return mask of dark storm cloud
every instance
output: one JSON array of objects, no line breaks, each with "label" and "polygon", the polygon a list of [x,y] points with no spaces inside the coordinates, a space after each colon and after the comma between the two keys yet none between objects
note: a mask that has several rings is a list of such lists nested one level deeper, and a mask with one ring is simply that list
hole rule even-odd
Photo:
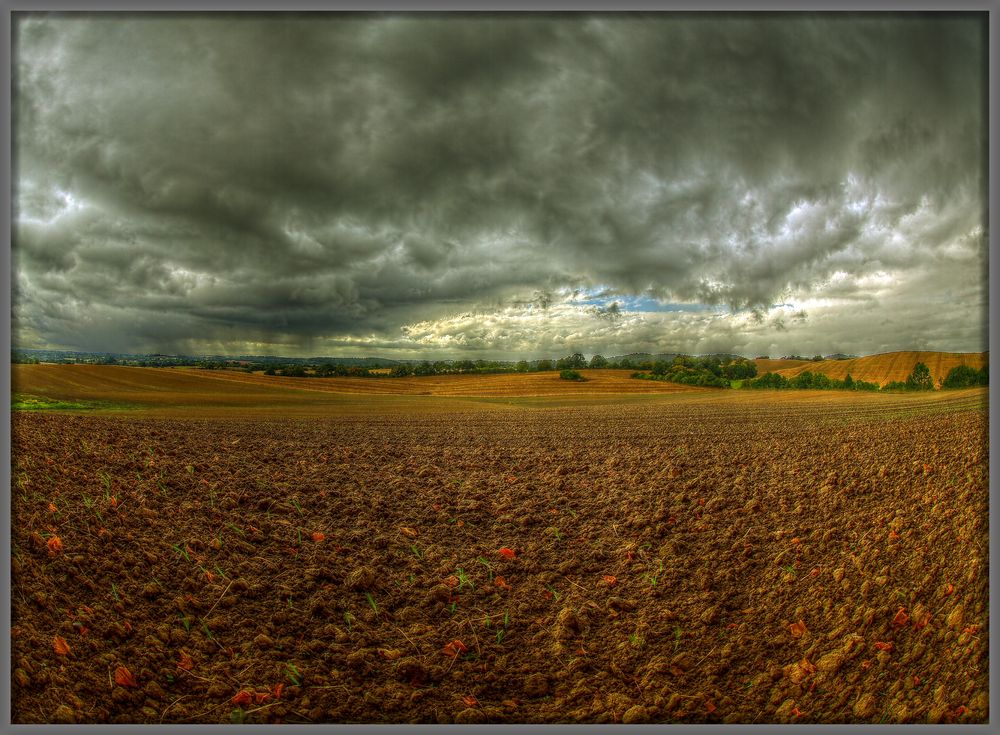
[{"label": "dark storm cloud", "polygon": [[[446,16],[148,16],[142,15],[23,15],[16,24],[15,341],[110,349],[299,349],[377,344],[396,349],[528,349],[573,337],[595,351],[652,339],[654,330],[696,343],[756,344],[758,327],[811,339],[835,325],[810,305],[810,319],[764,318],[774,301],[841,298],[905,304],[931,272],[966,281],[967,311],[981,309],[986,244],[983,229],[985,158],[983,25],[975,16],[864,15]],[[600,287],[617,294],[756,309],[741,327],[697,316],[640,324],[577,307],[590,321],[526,320],[507,309],[545,294]],[[470,309],[491,311],[520,325],[492,330],[459,318]],[[892,271],[894,287],[875,293],[867,278]],[[966,336],[968,350],[984,348],[985,325]],[[947,289],[937,288],[923,299],[935,304]]]}]

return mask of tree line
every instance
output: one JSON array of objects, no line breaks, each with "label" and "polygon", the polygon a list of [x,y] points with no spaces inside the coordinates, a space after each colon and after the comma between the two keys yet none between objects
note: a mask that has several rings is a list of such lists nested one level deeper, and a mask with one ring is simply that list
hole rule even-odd
[{"label": "tree line", "polygon": [[699,357],[677,356],[671,362],[657,361],[651,365],[648,372],[636,372],[631,377],[646,380],[658,380],[689,385],[727,388],[731,387],[732,381],[740,381],[753,378],[757,373],[757,368],[754,362],[745,358],[720,358],[713,356]]},{"label": "tree line", "polygon": [[[459,360],[425,361],[414,363],[399,363],[390,367],[388,372],[382,371],[374,372],[372,368],[328,363],[304,364],[249,364],[241,368],[248,372],[261,371],[268,375],[279,375],[287,377],[371,377],[375,378],[466,374],[490,374],[559,371],[575,371],[586,368],[599,369],[638,369],[653,370],[666,363],[659,361],[635,361],[628,358],[609,359],[599,354],[594,355],[589,361],[579,352],[555,360],[543,359],[532,361]],[[196,366],[206,369],[214,369],[231,366],[213,363],[201,363]]]}]

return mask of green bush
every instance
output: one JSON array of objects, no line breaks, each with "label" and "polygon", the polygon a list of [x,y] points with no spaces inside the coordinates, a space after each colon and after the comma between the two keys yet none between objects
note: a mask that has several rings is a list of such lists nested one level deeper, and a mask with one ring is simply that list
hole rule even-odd
[{"label": "green bush", "polygon": [[582,375],[575,370],[569,369],[563,369],[560,373],[560,378],[564,380],[577,381],[583,381],[584,379]]},{"label": "green bush", "polygon": [[942,382],[942,388],[952,389],[970,387],[984,385],[988,385],[988,371],[986,366],[979,370],[965,365],[961,365],[952,368]]}]

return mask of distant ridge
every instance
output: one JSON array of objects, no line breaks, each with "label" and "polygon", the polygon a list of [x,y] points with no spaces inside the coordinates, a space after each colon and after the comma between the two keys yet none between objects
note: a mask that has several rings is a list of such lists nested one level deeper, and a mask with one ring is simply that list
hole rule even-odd
[{"label": "distant ridge", "polygon": [[715,357],[721,360],[742,358],[743,356],[732,353],[710,353],[704,354],[682,353],[654,353],[639,352],[622,355],[607,358],[611,361],[619,361],[627,359],[633,362],[656,361],[660,361],[669,362],[678,356],[699,357]]}]

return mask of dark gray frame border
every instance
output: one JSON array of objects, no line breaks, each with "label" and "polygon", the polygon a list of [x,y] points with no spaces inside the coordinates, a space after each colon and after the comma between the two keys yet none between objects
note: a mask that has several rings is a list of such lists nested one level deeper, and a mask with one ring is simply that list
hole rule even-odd
[{"label": "dark gray frame border", "polygon": [[[611,12],[640,11],[988,11],[989,79],[1000,79],[995,43],[1000,25],[1000,0],[974,0],[951,4],[937,0],[876,0],[868,3],[863,0],[705,0],[626,0],[615,4],[612,0],[512,0],[503,3],[496,0],[382,0],[367,3],[356,0],[296,0],[286,3],[275,0],[96,0],[91,3],[71,0],[0,0],[0,33],[9,46],[0,63],[4,78],[3,100],[9,113],[0,120],[0,135],[3,139],[2,159],[4,170],[11,173],[11,108],[12,15],[18,12],[45,11],[310,11],[557,11]],[[201,731],[204,726],[152,725],[90,725],[54,727],[10,724],[10,636],[1,635],[0,656],[5,664],[0,672],[0,733],[15,732],[36,733],[73,731],[103,733]],[[1000,730],[996,724],[963,726],[781,725],[780,732],[899,732],[918,728],[921,733],[953,732],[982,733]],[[0,210],[0,227],[4,233],[5,247],[0,260],[0,270],[8,291],[4,304],[7,318],[2,325],[3,355],[10,355],[11,263],[11,174],[2,177],[2,193],[7,206]],[[776,728],[770,725],[685,725],[601,726],[585,726],[586,732],[739,732],[766,733]],[[443,729],[437,725],[322,725],[276,726],[254,726],[253,731],[272,732],[290,730],[375,733],[437,733]],[[454,725],[443,728],[445,732],[497,733],[544,732],[574,732],[580,725]],[[4,554],[3,578],[7,602],[0,615],[6,630],[10,629],[10,493],[0,515]],[[3,396],[8,418],[3,428],[3,484],[10,489],[10,361],[0,360]],[[995,201],[998,149],[989,145],[989,205]],[[988,124],[991,141],[996,127],[994,85],[988,84]],[[998,333],[994,301],[988,305],[989,343],[996,343]],[[1000,515],[990,502],[990,550],[994,549]],[[998,677],[992,665],[990,672],[990,710],[996,711]],[[989,258],[988,282],[997,283],[998,260]],[[209,726],[211,732],[239,732],[242,726]],[[997,430],[991,420],[989,435],[990,450],[994,449]],[[997,653],[995,637],[990,638],[989,650],[991,662]],[[990,500],[996,499],[996,479],[990,476]],[[996,574],[990,569],[990,598],[996,589]],[[993,417],[998,399],[991,393],[988,403]],[[993,631],[994,616],[991,609],[990,626]]]}]

